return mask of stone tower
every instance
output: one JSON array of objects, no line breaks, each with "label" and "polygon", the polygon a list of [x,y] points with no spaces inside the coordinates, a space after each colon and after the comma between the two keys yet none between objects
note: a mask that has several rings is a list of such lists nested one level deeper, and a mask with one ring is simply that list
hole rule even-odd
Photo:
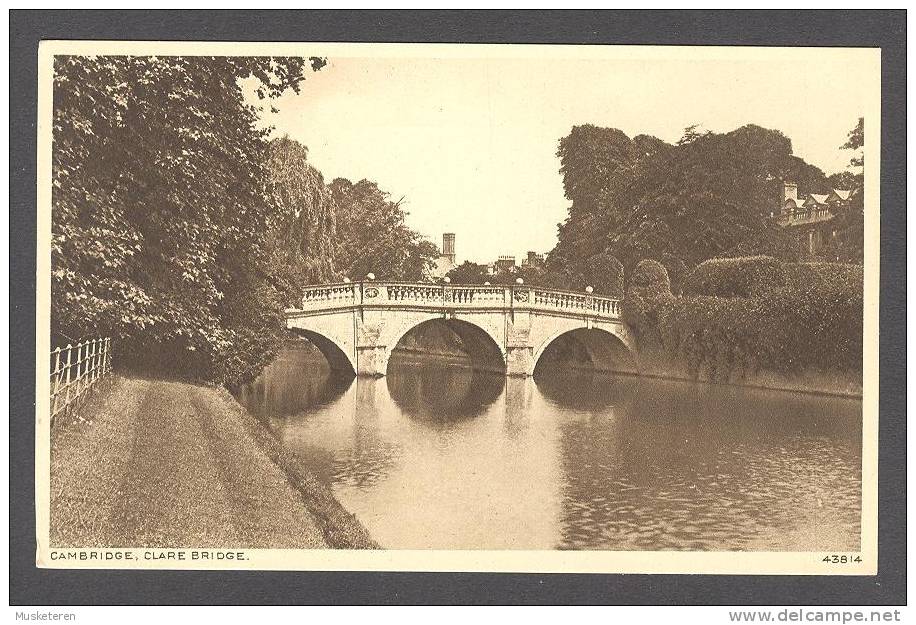
[{"label": "stone tower", "polygon": [[455,248],[455,233],[443,233],[443,243],[441,256],[446,257],[450,263],[454,264],[456,259]]}]

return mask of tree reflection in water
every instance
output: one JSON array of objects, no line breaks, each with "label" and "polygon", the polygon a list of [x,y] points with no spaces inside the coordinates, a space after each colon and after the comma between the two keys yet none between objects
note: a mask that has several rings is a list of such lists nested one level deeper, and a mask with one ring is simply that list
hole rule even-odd
[{"label": "tree reflection in water", "polygon": [[[335,494],[384,546],[406,548],[503,548],[858,551],[861,498],[861,401],[737,387],[640,378],[565,367],[542,367],[533,380],[474,372],[474,360],[455,357],[424,361],[418,354],[393,354],[387,379],[343,379],[329,372],[319,353],[281,357],[247,393],[251,412],[271,415],[267,421],[286,446],[333,488]],[[575,343],[566,342],[566,355],[577,355]],[[446,335],[442,333],[441,350],[446,357]]]},{"label": "tree reflection in water", "polygon": [[238,389],[237,395],[240,402],[255,416],[262,418],[278,418],[293,415],[331,403],[340,397],[352,384],[353,376],[331,370],[323,355],[312,344],[300,340],[288,344],[254,381]]},{"label": "tree reflection in water", "polygon": [[860,472],[856,468],[861,443],[858,402],[733,387],[623,377],[603,380],[579,376],[576,382],[547,378],[538,380],[538,389],[559,408],[576,414],[589,413],[593,418],[563,418],[560,436],[565,478],[559,547],[573,549],[709,549],[837,549],[857,550]]}]

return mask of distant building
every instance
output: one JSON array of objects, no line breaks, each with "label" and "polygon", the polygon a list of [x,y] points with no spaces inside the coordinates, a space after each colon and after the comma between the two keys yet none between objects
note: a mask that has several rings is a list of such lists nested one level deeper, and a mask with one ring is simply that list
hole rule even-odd
[{"label": "distant building", "polygon": [[516,268],[516,260],[515,256],[509,255],[500,255],[496,261],[491,266],[493,274],[508,272],[514,272]]},{"label": "distant building", "polygon": [[533,251],[527,251],[527,257],[523,259],[521,265],[531,267],[538,267],[544,265],[544,255]]},{"label": "distant building", "polygon": [[831,223],[840,208],[849,202],[852,193],[847,190],[832,189],[829,194],[809,194],[804,198],[799,197],[797,184],[793,182],[781,182],[776,205],[771,213],[779,225],[785,228],[791,228],[796,235],[803,252],[809,255],[815,255],[824,249],[836,232]]},{"label": "distant building", "polygon": [[444,233],[442,246],[439,257],[436,260],[436,264],[431,272],[431,276],[435,278],[441,278],[457,266],[456,259],[455,245],[456,235],[453,233]]}]

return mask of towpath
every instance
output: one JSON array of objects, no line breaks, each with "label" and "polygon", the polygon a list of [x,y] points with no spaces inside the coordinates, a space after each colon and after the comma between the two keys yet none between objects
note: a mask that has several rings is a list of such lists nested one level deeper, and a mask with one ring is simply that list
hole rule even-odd
[{"label": "towpath", "polygon": [[51,547],[297,548],[370,547],[374,544],[356,520],[339,506],[327,490],[300,468],[291,466],[297,462],[223,390],[179,382],[114,376],[111,388],[90,401],[81,412],[85,420],[59,424],[52,434],[51,487]]}]

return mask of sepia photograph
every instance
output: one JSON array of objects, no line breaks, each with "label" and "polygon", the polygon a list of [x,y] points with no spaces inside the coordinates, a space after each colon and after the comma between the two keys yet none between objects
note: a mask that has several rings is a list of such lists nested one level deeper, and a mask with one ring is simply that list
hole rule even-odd
[{"label": "sepia photograph", "polygon": [[36,486],[38,566],[57,568],[215,568],[313,570],[697,573],[864,575],[877,571],[880,49],[821,48],[424,44],[43,41],[39,55],[38,249]]}]

